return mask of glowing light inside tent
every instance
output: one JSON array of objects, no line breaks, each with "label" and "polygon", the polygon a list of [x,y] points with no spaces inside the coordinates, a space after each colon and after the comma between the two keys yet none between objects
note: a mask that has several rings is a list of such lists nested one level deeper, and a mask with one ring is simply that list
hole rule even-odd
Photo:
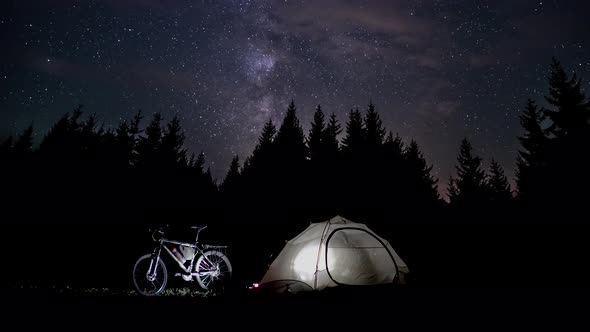
[{"label": "glowing light inside tent", "polygon": [[293,261],[292,266],[293,269],[300,279],[300,280],[307,281],[312,280],[313,277],[316,270],[316,266],[318,255],[318,248],[317,244],[313,245],[308,245],[301,249]]}]

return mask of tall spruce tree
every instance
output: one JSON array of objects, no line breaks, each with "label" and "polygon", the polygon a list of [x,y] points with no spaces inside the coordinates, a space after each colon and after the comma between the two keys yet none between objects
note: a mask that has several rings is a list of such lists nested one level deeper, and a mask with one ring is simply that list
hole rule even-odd
[{"label": "tall spruce tree", "polygon": [[144,136],[140,137],[137,147],[137,166],[143,168],[157,168],[160,162],[159,157],[162,141],[162,126],[161,128],[162,117],[160,113],[155,113],[153,116],[151,121],[144,131]]},{"label": "tall spruce tree", "polygon": [[253,151],[252,156],[247,159],[248,163],[244,165],[244,174],[264,172],[264,170],[270,167],[272,157],[274,153],[274,142],[277,131],[275,125],[270,118],[265,124],[259,137],[258,142]]},{"label": "tall spruce tree", "polygon": [[371,102],[368,106],[367,112],[364,120],[366,132],[366,145],[369,150],[373,153],[378,153],[382,146],[385,137],[386,131],[383,127],[382,122],[379,115],[375,110],[374,104]]},{"label": "tall spruce tree", "polygon": [[499,163],[492,159],[490,165],[489,174],[487,178],[487,185],[489,192],[489,198],[493,206],[500,207],[506,207],[511,202],[512,198],[512,192],[508,180],[505,175],[503,169]]},{"label": "tall spruce tree", "polygon": [[359,196],[358,193],[365,192],[364,186],[366,182],[363,177],[366,175],[366,165],[364,162],[366,135],[366,130],[360,110],[356,109],[350,111],[345,130],[345,135],[342,142],[342,155],[343,157],[341,185],[343,192],[342,208],[345,213],[364,217],[369,199],[366,195]]},{"label": "tall spruce tree", "polygon": [[164,167],[169,168],[184,168],[186,165],[186,151],[183,147],[184,145],[185,135],[180,124],[180,119],[175,115],[172,120],[166,125],[166,128],[162,136],[159,157]]},{"label": "tall spruce tree", "polygon": [[325,141],[326,157],[329,161],[334,163],[337,162],[340,150],[340,144],[338,138],[342,130],[340,125],[334,113],[331,113],[329,121],[326,127],[324,137]]},{"label": "tall spruce tree", "polygon": [[590,104],[586,98],[582,90],[582,80],[578,79],[575,72],[570,79],[559,61],[554,58],[552,58],[551,71],[549,79],[549,96],[545,97],[549,104],[556,108],[555,110],[548,109],[544,112],[552,121],[549,131],[557,138],[561,138],[572,137],[577,140],[585,138],[589,135],[590,123]]},{"label": "tall spruce tree", "polygon": [[366,136],[366,131],[362,117],[361,112],[358,109],[350,111],[348,120],[346,124],[345,135],[342,142],[342,149],[344,156],[348,159],[353,159],[360,158],[363,152],[365,146]]},{"label": "tall spruce tree", "polygon": [[326,131],[325,117],[319,104],[316,109],[307,142],[308,144],[309,158],[313,164],[318,164],[325,155],[325,143],[327,142]]},{"label": "tall spruce tree", "polygon": [[26,128],[14,143],[11,150],[12,154],[12,161],[16,162],[19,167],[30,167],[32,162],[33,154],[33,126],[31,125]]},{"label": "tall spruce tree", "polygon": [[486,204],[487,200],[487,191],[485,179],[485,173],[481,167],[482,159],[473,154],[473,149],[471,143],[465,138],[461,141],[460,151],[457,159],[458,163],[456,167],[457,174],[456,178],[451,177],[449,183],[448,194],[451,205],[468,211],[480,208]]},{"label": "tall spruce tree", "polygon": [[[405,165],[403,174],[405,182],[403,187],[406,192],[407,197],[406,202],[412,206],[418,206],[422,204],[425,206],[434,207],[438,202],[440,198],[438,192],[438,180],[432,176],[432,172],[433,166],[428,165],[416,141],[412,140],[404,152],[403,156]],[[401,140],[397,136],[394,143],[397,151],[397,146],[401,146]],[[397,139],[399,143],[395,142]]]},{"label": "tall spruce tree", "polygon": [[[314,164],[312,158],[312,173],[309,178],[311,184],[308,189],[310,193],[309,197],[310,205],[314,206],[314,216],[318,220],[324,220],[333,216],[341,212],[338,206],[340,203],[339,195],[334,195],[334,192],[341,192],[342,188],[342,181],[340,181],[343,171],[340,155],[340,146],[338,136],[341,132],[341,128],[334,113],[332,113],[329,120],[322,133],[321,153],[318,164]],[[317,172],[313,174],[313,167],[316,167]]]},{"label": "tall spruce tree", "polygon": [[205,174],[204,168],[205,162],[205,156],[204,152],[201,151],[198,155],[196,159],[194,159],[194,155],[191,156],[191,160],[189,163],[191,166],[192,171],[196,176],[200,178],[201,176]]},{"label": "tall spruce tree", "polygon": [[534,101],[529,99],[524,111],[520,116],[520,123],[525,132],[523,136],[518,137],[522,147],[519,153],[517,161],[516,180],[518,195],[519,199],[523,200],[534,201],[534,197],[543,191],[543,180],[547,165],[547,153],[549,145],[549,139],[547,135],[546,130],[542,128],[542,124],[545,119],[544,111],[538,107]]},{"label": "tall spruce tree", "polygon": [[286,114],[277,133],[274,143],[275,152],[273,158],[276,162],[276,167],[270,174],[272,180],[274,175],[274,182],[271,186],[276,196],[272,198],[274,207],[283,210],[289,210],[292,217],[305,213],[302,208],[302,202],[301,198],[305,195],[306,182],[308,181],[306,159],[307,150],[303,130],[297,117],[295,103],[291,101]]},{"label": "tall spruce tree", "polygon": [[276,152],[281,162],[290,164],[294,163],[299,165],[304,162],[306,155],[305,139],[302,128],[296,114],[296,108],[293,100],[288,107],[287,112],[283,120],[275,138]]},{"label": "tall spruce tree", "polygon": [[252,155],[245,159],[241,174],[242,179],[240,192],[242,195],[242,203],[244,207],[251,208],[263,200],[270,204],[272,203],[269,198],[274,199],[277,195],[270,195],[274,190],[276,174],[277,170],[275,156],[275,145],[274,143],[277,131],[275,126],[270,118],[265,124],[259,137],[258,142],[254,149]]},{"label": "tall spruce tree", "polygon": [[548,155],[548,173],[545,180],[548,197],[554,206],[562,208],[561,210],[582,207],[590,197],[586,190],[590,185],[590,145],[590,105],[581,88],[581,80],[577,78],[575,72],[570,79],[558,60],[553,59],[549,81],[549,96],[544,97],[553,108],[546,109],[545,113],[552,122],[548,129],[550,140]]},{"label": "tall spruce tree", "polygon": [[399,169],[401,167],[402,161],[404,157],[404,151],[405,149],[404,144],[401,138],[398,134],[394,137],[392,133],[393,132],[389,132],[385,140],[383,145],[388,165],[388,167],[395,167]]},{"label": "tall spruce tree", "polygon": [[225,198],[229,199],[233,199],[240,185],[240,169],[239,156],[235,155],[232,160],[228,172],[225,177],[223,182],[220,187],[220,191],[224,194]]}]

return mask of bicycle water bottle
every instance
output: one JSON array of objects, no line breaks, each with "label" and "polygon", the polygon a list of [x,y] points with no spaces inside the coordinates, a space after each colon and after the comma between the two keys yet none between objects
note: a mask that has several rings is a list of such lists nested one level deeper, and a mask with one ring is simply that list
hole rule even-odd
[{"label": "bicycle water bottle", "polygon": [[186,260],[182,254],[178,251],[176,247],[174,247],[172,251],[176,258],[184,264],[186,261]]}]

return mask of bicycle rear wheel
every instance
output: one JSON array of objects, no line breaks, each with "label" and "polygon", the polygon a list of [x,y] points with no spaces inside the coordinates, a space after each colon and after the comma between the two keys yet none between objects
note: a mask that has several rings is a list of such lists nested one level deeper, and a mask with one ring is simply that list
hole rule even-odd
[{"label": "bicycle rear wheel", "polygon": [[[160,258],[156,266],[152,267],[155,264],[155,260],[153,260],[151,254],[146,254],[138,259],[133,269],[133,280],[135,288],[139,293],[145,296],[152,296],[160,294],[165,288],[167,281],[167,269],[163,261]],[[149,270],[151,266],[153,271]]]},{"label": "bicycle rear wheel", "polygon": [[223,289],[227,285],[231,278],[232,274],[232,267],[228,258],[222,253],[218,251],[206,251],[197,261],[195,267],[197,273],[196,278],[200,287],[206,290],[213,290],[218,291]]}]

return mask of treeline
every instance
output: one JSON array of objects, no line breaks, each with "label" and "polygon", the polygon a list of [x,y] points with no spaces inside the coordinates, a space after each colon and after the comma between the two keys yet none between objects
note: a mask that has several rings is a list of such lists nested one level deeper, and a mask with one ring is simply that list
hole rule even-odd
[{"label": "treeline", "polygon": [[82,119],[82,106],[78,106],[72,113],[67,113],[55,123],[41,141],[37,149],[33,149],[33,127],[28,127],[17,139],[9,138],[0,147],[3,182],[9,184],[17,205],[31,203],[61,207],[94,206],[98,208],[123,207],[127,208],[162,207],[187,204],[194,202],[206,204],[213,200],[217,189],[209,170],[205,168],[205,158],[203,154],[188,156],[183,146],[185,138],[178,116],[163,125],[161,114],[155,114],[147,126],[141,129],[142,113],[138,112],[133,119],[122,121],[115,130],[105,130],[103,126],[98,126],[95,115],[89,116],[86,120]]},{"label": "treeline", "polygon": [[[520,271],[523,283],[545,270],[547,261],[561,261],[565,279],[590,274],[581,262],[585,260],[586,242],[580,238],[584,232],[555,225],[582,220],[590,186],[590,105],[575,74],[569,75],[557,60],[553,60],[549,77],[549,93],[542,108],[530,99],[520,117],[523,133],[519,138],[521,146],[517,160],[516,188],[511,188],[501,166],[492,160],[487,170],[466,138],[459,145],[455,175],[449,179],[448,202],[440,196],[432,169],[415,140],[407,142],[385,128],[373,103],[365,111],[351,110],[345,122],[341,124],[333,113],[328,116],[318,105],[306,136],[298,119],[295,103],[291,102],[281,123],[267,122],[251,155],[244,158],[234,157],[223,180],[218,183],[212,178],[204,154],[190,155],[185,148],[185,137],[178,116],[166,122],[156,113],[144,125],[142,112],[122,122],[114,129],[105,129],[92,114],[84,119],[81,106],[66,114],[53,125],[37,147],[33,146],[33,128],[29,127],[19,136],[9,138],[0,144],[0,170],[5,222],[25,225],[20,236],[33,236],[58,252],[67,252],[72,242],[86,248],[79,253],[82,261],[92,247],[94,259],[126,269],[149,247],[149,234],[139,235],[137,223],[208,224],[213,226],[208,234],[232,245],[236,272],[249,274],[245,279],[260,277],[269,262],[269,254],[281,249],[285,240],[297,234],[311,221],[324,220],[338,214],[365,223],[391,241],[410,266],[423,280],[457,282],[447,272],[449,256],[455,261],[453,268],[472,278],[489,281],[490,263]],[[49,224],[56,222],[76,222],[77,227],[43,228],[64,244],[46,238],[27,225],[35,222]],[[63,263],[60,268],[68,272],[57,276],[74,276],[82,266]],[[101,246],[106,239],[126,249],[124,259],[119,259],[121,248]],[[25,265],[17,262],[24,276],[30,275]],[[539,221],[558,222],[545,229]],[[534,227],[513,222],[536,222]],[[117,278],[123,275],[103,275],[99,278]],[[47,259],[46,264],[50,269],[56,262]],[[13,241],[16,246],[21,239],[18,235]]]},{"label": "treeline", "polygon": [[[365,112],[351,110],[343,127],[333,113],[328,117],[318,105],[309,132],[306,136],[297,117],[296,105],[292,101],[279,127],[269,120],[265,125],[252,154],[243,160],[235,156],[223,181],[218,185],[212,177],[203,154],[189,155],[184,147],[185,138],[178,116],[165,123],[159,113],[155,114],[143,129],[140,111],[131,119],[123,120],[114,131],[98,125],[94,114],[82,120],[82,105],[58,120],[43,138],[38,148],[33,149],[33,127],[29,127],[17,138],[10,137],[0,145],[0,154],[3,182],[9,184],[12,196],[50,202],[61,200],[64,205],[101,203],[123,207],[143,207],[212,209],[221,208],[225,211],[287,211],[296,219],[313,220],[327,218],[338,213],[364,219],[377,219],[394,213],[415,215],[439,210],[448,204],[440,197],[432,170],[415,141],[406,142],[386,129],[372,102]],[[513,206],[515,199],[523,206],[576,203],[587,189],[590,143],[589,105],[576,75],[569,76],[558,61],[553,60],[549,81],[548,107],[540,107],[530,99],[520,119],[525,134],[519,138],[522,145],[517,162],[517,190],[513,193],[501,166],[492,160],[487,172],[467,139],[461,141],[455,175],[449,179],[448,200],[453,211],[497,211]]]}]

